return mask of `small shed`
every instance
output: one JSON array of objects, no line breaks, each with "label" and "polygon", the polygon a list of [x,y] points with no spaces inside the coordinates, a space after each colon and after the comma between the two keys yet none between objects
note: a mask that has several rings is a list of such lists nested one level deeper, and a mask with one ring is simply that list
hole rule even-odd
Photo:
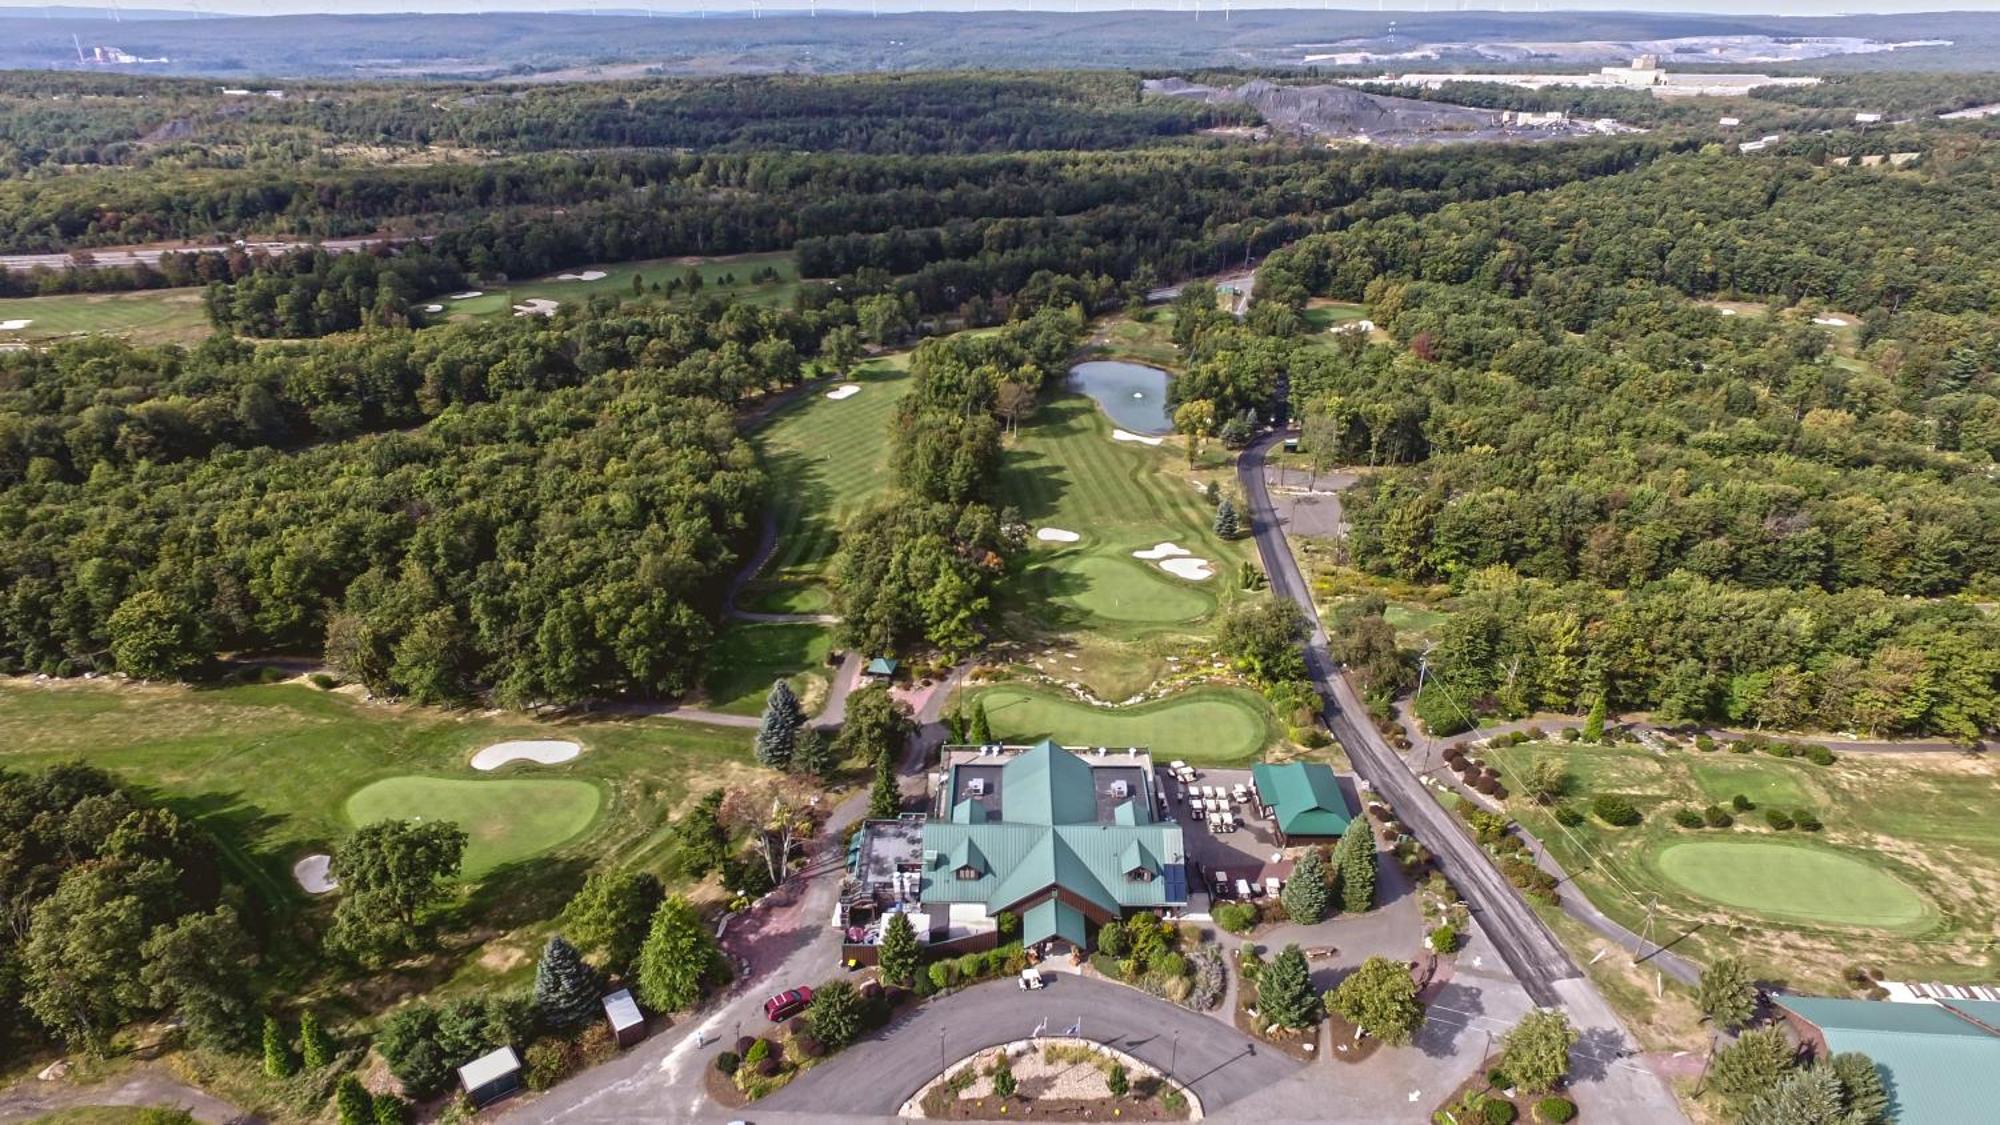
[{"label": "small shed", "polygon": [[475,1106],[484,1107],[516,1092],[521,1088],[520,1060],[511,1046],[503,1046],[458,1068],[459,1078],[466,1093]]},{"label": "small shed", "polygon": [[898,666],[897,661],[892,658],[878,656],[870,659],[864,667],[863,674],[867,678],[886,680],[893,678]]},{"label": "small shed", "polygon": [[630,1046],[646,1037],[645,1019],[629,989],[620,989],[605,996],[602,1001],[603,1008],[617,1044],[622,1048]]}]

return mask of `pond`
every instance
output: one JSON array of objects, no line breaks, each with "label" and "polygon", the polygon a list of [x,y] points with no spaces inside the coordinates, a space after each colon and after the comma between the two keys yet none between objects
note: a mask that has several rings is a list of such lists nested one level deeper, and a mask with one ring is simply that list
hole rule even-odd
[{"label": "pond", "polygon": [[1155,367],[1120,361],[1093,361],[1076,365],[1070,370],[1069,388],[1093,397],[1117,427],[1142,435],[1161,435],[1171,433],[1172,429],[1167,410],[1168,373]]}]

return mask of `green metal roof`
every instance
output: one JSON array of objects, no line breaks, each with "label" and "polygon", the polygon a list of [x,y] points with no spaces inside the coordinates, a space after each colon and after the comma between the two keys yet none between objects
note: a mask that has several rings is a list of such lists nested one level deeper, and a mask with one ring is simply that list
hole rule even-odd
[{"label": "green metal roof", "polygon": [[1029,946],[1052,938],[1061,938],[1080,948],[1086,947],[1087,926],[1085,918],[1078,910],[1052,897],[1030,908],[1023,918],[1023,943]]},{"label": "green metal roof", "polygon": [[866,665],[865,670],[866,674],[887,676],[893,675],[898,665],[897,661],[891,658],[877,657],[869,660]]},{"label": "green metal roof", "polygon": [[989,869],[983,855],[970,838],[960,840],[947,858],[947,866],[954,871],[965,868],[970,868],[984,873]]},{"label": "green metal roof", "polygon": [[1096,804],[1090,765],[1046,739],[1029,750],[1007,760],[1001,776],[1001,813],[1007,822],[1043,825],[1089,823],[1096,819]]},{"label": "green metal roof", "polygon": [[[1901,1125],[1949,1125],[1988,1119],[2000,1100],[2000,1036],[1941,1005],[1779,995],[1776,1002],[1820,1029],[1832,1053],[1859,1052],[1868,1056],[1882,1072],[1892,1100],[1894,1119]],[[1986,1018],[1967,1007],[1967,1013],[1982,1021]],[[1959,1006],[1978,1002],[1946,1001]]]},{"label": "green metal roof", "polygon": [[[925,871],[921,895],[924,902],[979,902],[993,912],[1013,906],[1045,889],[1060,885],[1109,912],[1180,905],[1186,901],[1185,879],[1174,878],[1185,866],[1185,840],[1178,824],[1042,826],[1002,823],[958,824],[933,820],[924,826],[924,850],[938,857]],[[979,879],[959,880],[950,858],[964,840],[975,841],[988,866]],[[1135,843],[1154,859],[1156,879],[1127,880],[1126,853]]]},{"label": "green metal roof", "polygon": [[1253,780],[1261,801],[1274,809],[1279,828],[1288,836],[1338,836],[1344,833],[1355,815],[1330,768],[1322,763],[1291,762],[1280,764],[1255,763],[1252,767]]}]

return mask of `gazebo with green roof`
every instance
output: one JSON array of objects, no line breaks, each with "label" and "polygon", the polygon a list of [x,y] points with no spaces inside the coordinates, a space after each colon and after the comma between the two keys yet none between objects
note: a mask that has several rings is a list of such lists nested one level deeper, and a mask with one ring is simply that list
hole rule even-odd
[{"label": "gazebo with green roof", "polygon": [[1257,763],[1252,766],[1253,782],[1261,803],[1271,810],[1282,843],[1291,844],[1333,841],[1344,834],[1356,815],[1331,768],[1324,764],[1311,762],[1289,762],[1280,764]]}]

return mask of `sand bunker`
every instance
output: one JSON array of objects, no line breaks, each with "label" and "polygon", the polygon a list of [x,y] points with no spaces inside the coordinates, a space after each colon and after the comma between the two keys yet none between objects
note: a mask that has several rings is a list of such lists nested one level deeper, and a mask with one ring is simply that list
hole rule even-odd
[{"label": "sand bunker", "polygon": [[0,331],[20,331],[32,325],[32,319],[9,319],[0,321]]},{"label": "sand bunker", "polygon": [[1071,543],[1079,541],[1081,537],[1079,533],[1049,526],[1036,530],[1036,538],[1041,541],[1048,542]]},{"label": "sand bunker", "polygon": [[466,300],[476,298],[483,295],[483,291],[475,290],[449,295],[448,299],[454,301]]},{"label": "sand bunker", "polygon": [[565,273],[558,275],[558,280],[587,281],[596,281],[607,277],[606,271],[596,270],[586,270],[575,273]]},{"label": "sand bunker", "polygon": [[1813,317],[1812,323],[1823,326],[1840,327],[1850,326],[1850,321],[1844,317],[1831,315],[1823,315]]},{"label": "sand bunker", "polygon": [[1159,562],[1160,568],[1181,578],[1198,581],[1211,578],[1214,572],[1209,561],[1197,558],[1173,558]]},{"label": "sand bunker", "polygon": [[514,315],[518,317],[537,315],[548,317],[553,316],[559,307],[559,302],[550,299],[534,298],[513,306]]},{"label": "sand bunker", "polygon": [[859,384],[845,383],[833,390],[826,392],[825,397],[836,401],[843,400],[857,394],[862,388]]},{"label": "sand bunker", "polygon": [[1132,552],[1133,557],[1145,560],[1154,561],[1179,557],[1191,556],[1191,552],[1172,542],[1161,542],[1151,548]]},{"label": "sand bunker", "polygon": [[1738,315],[1738,310],[1731,308],[1723,308],[1721,311],[1721,315],[1726,316],[1734,316]]},{"label": "sand bunker", "polygon": [[307,892],[315,895],[324,894],[336,889],[337,883],[329,876],[330,856],[326,854],[312,854],[301,859],[292,867],[296,882]]},{"label": "sand bunker", "polygon": [[545,765],[555,764],[575,759],[581,751],[577,743],[564,740],[511,740],[490,745],[479,751],[470,762],[475,770],[489,771],[512,761],[523,760]]},{"label": "sand bunker", "polygon": [[1127,442],[1134,442],[1150,446],[1159,446],[1164,442],[1164,437],[1139,435],[1122,429],[1114,429],[1112,436],[1114,441]]},{"label": "sand bunker", "polygon": [[444,311],[445,305],[434,303],[423,306],[423,311],[427,313],[438,313]]}]

